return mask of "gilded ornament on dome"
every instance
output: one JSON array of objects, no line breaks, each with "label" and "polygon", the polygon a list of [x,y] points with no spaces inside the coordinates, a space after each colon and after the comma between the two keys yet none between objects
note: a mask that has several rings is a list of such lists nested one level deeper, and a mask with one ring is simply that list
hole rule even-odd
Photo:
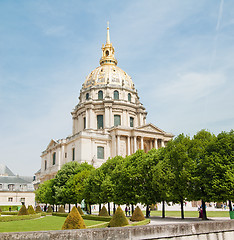
[{"label": "gilded ornament on dome", "polygon": [[105,82],[105,78],[101,77],[102,78],[99,77],[97,81],[98,83],[103,82]]},{"label": "gilded ornament on dome", "polygon": [[113,82],[118,82],[119,83],[120,82],[119,78],[114,78],[113,76],[112,81]]}]

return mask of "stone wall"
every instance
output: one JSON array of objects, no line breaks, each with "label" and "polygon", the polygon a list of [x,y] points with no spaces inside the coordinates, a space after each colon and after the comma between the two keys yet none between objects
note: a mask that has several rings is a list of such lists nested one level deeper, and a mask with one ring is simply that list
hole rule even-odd
[{"label": "stone wall", "polygon": [[98,229],[76,230],[70,230],[35,232],[7,233],[0,233],[0,240],[14,240],[18,239],[27,240],[54,240],[52,239],[61,240],[128,240],[132,240],[141,239],[147,240],[152,239],[163,240],[234,240],[234,220],[229,220],[227,221],[209,221],[197,223],[176,224],[160,225],[137,226],[135,227],[111,228]]}]

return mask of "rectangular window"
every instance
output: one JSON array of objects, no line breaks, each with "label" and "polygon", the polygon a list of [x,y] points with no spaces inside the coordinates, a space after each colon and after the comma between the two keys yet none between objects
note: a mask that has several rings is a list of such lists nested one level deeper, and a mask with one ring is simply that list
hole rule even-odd
[{"label": "rectangular window", "polygon": [[72,148],[72,159],[74,162],[75,158],[75,148]]},{"label": "rectangular window", "polygon": [[86,117],[83,118],[84,122],[84,129],[86,129]]},{"label": "rectangular window", "polygon": [[130,117],[130,127],[134,127],[134,118],[132,117]]},{"label": "rectangular window", "polygon": [[8,186],[8,190],[11,191],[15,190],[15,185],[13,184],[9,184]]},{"label": "rectangular window", "polygon": [[114,115],[114,126],[118,126],[121,125],[121,116],[119,115]]},{"label": "rectangular window", "polygon": [[54,152],[53,155],[53,165],[55,165],[56,161],[56,152]]},{"label": "rectangular window", "polygon": [[100,159],[104,159],[104,147],[98,146],[97,149],[97,158]]},{"label": "rectangular window", "polygon": [[0,186],[0,190],[2,190],[3,185],[1,183]]},{"label": "rectangular window", "polygon": [[67,153],[65,153],[65,158],[67,158]]},{"label": "rectangular window", "polygon": [[103,129],[103,115],[97,115],[97,129]]},{"label": "rectangular window", "polygon": [[9,197],[8,200],[8,202],[13,202],[13,198],[11,197]]},{"label": "rectangular window", "polygon": [[44,165],[46,171],[47,168],[47,161],[45,159]]}]

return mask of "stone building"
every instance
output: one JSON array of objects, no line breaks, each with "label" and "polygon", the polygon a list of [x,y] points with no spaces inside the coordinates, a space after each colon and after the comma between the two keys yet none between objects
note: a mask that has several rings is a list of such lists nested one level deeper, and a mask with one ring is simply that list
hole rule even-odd
[{"label": "stone building", "polygon": [[110,41],[109,28],[107,26],[107,35],[106,44],[102,46],[102,56],[100,60],[100,66],[93,70],[87,77],[84,82],[80,91],[79,102],[72,111],[73,126],[71,135],[64,139],[55,140],[51,140],[46,149],[42,152],[41,159],[41,170],[37,177],[41,182],[53,178],[62,165],[70,161],[87,162],[97,168],[110,157],[120,155],[124,157],[133,153],[140,149],[147,151],[153,148],[163,147],[173,136],[173,135],[164,131],[150,123],[146,124],[146,119],[147,113],[143,105],[140,101],[137,91],[131,78],[126,72],[117,66],[117,61],[115,57],[115,50]]},{"label": "stone building", "polygon": [[33,179],[33,177],[28,177],[15,175],[8,167],[2,164],[0,164],[0,206],[21,206],[23,202],[26,206],[30,205],[34,206],[35,204],[35,199],[34,188],[32,183]]}]

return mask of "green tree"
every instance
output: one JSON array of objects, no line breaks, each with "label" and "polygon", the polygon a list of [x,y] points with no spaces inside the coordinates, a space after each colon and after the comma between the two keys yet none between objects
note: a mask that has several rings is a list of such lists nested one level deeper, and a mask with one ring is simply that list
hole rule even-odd
[{"label": "green tree", "polygon": [[170,169],[171,177],[170,182],[171,188],[170,186],[171,192],[170,197],[173,202],[181,204],[181,218],[184,219],[184,200],[188,198],[191,190],[192,184],[191,185],[192,179],[192,174],[194,170],[194,162],[189,156],[189,150],[191,142],[189,137],[182,134],[179,134],[174,140],[169,141],[165,149],[165,161],[169,161],[168,162]]},{"label": "green tree", "polygon": [[55,196],[54,179],[50,179],[40,184],[38,188],[35,192],[35,197],[36,201],[41,203],[50,204],[52,205],[56,203]]}]

